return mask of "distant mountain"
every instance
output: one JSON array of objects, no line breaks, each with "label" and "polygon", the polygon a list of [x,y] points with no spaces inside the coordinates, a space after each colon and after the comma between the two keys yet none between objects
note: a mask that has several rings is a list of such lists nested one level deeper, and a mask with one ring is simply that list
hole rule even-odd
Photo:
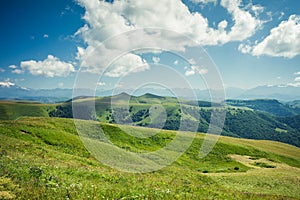
[{"label": "distant mountain", "polygon": [[234,98],[238,98],[240,96],[244,93],[245,93],[246,90],[244,89],[239,88],[235,87],[227,87],[229,88],[225,88],[226,99]]},{"label": "distant mountain", "polygon": [[[90,89],[77,89],[74,95],[75,97],[80,96],[109,96],[119,94],[123,92],[137,96],[143,95],[147,93],[162,96],[176,97],[180,98],[185,99],[195,100],[195,96],[198,100],[207,101],[211,101],[211,93],[218,97],[218,96],[223,95],[221,91],[214,90],[200,89],[176,88],[167,89],[155,88],[143,88],[138,90],[130,89],[117,89],[112,90],[99,90],[95,91]],[[21,87],[11,83],[9,84],[0,84],[0,99],[18,99],[31,100],[38,101],[46,103],[52,103],[65,101],[72,98],[73,93],[73,89],[64,89],[60,88],[52,89],[33,89]],[[280,101],[292,101],[300,99],[300,87],[286,86],[259,86],[254,88],[246,90],[234,87],[230,87],[225,89],[225,95],[226,99],[244,99],[248,100],[255,99],[276,99]]]},{"label": "distant mountain", "polygon": [[9,84],[3,85],[5,84],[1,85],[0,86],[0,99],[13,100],[11,99],[16,100],[20,99],[27,100],[38,101],[42,102],[53,103],[56,101],[62,101],[66,100],[70,98],[70,92],[67,90],[61,89],[43,90],[36,90],[28,88],[21,87],[17,85],[13,84]]},{"label": "distant mountain", "polygon": [[[26,100],[37,101],[45,103],[53,103],[66,101],[72,98],[73,90],[74,89],[64,89],[60,88],[52,89],[33,89],[21,87],[17,85],[13,84],[9,84],[3,85],[0,84],[0,99],[5,100]],[[83,89],[78,92],[82,95],[87,95],[92,94],[91,90]]]},{"label": "distant mountain", "polygon": [[297,113],[300,113],[300,100],[297,100],[289,102],[287,104],[290,108],[294,109]]},{"label": "distant mountain", "polygon": [[[276,99],[280,101],[286,101],[284,102],[292,101],[300,99],[300,87],[288,86],[282,86],[279,85],[275,86],[259,86],[254,88],[248,89],[243,89],[235,87],[231,87],[225,88],[225,99],[244,99],[248,100],[255,99]],[[136,97],[146,93],[150,93],[155,94],[161,96],[175,96],[180,98],[191,99],[196,99],[190,94],[194,94],[200,100],[211,101],[211,93],[215,94],[215,96],[219,96],[223,94],[218,90],[199,89],[177,88],[173,88],[169,90],[165,89],[144,88],[135,93]],[[129,89],[127,90],[122,90],[130,94],[134,91]],[[115,94],[119,93],[116,89]]]},{"label": "distant mountain", "polygon": [[278,85],[272,86],[268,86],[264,85],[266,86],[259,86],[245,91],[244,93],[237,97],[237,98],[242,99],[276,99],[282,101],[288,101],[299,100],[300,98],[300,87],[288,86],[282,86]]},{"label": "distant mountain", "polygon": [[21,96],[27,95],[30,91],[30,89],[29,89],[15,85],[15,84],[8,82],[7,83],[3,84],[5,83],[0,84],[0,98],[6,98],[8,99],[13,98],[17,98]]}]

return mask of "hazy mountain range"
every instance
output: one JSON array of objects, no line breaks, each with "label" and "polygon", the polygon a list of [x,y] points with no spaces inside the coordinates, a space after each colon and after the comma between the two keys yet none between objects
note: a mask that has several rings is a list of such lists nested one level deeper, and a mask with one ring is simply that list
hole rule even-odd
[{"label": "hazy mountain range", "polygon": [[[276,99],[280,101],[292,101],[300,99],[300,87],[288,86],[282,86],[278,85],[274,86],[268,86],[264,85],[249,89],[243,89],[235,87],[230,87],[225,89],[226,99]],[[0,99],[10,99],[8,100],[16,99],[33,100],[43,102],[52,103],[56,102],[65,101],[73,97],[73,89],[63,89],[59,88],[53,89],[33,89],[21,87],[17,85],[0,85]],[[191,99],[192,97],[188,95],[191,91],[191,89],[181,88],[173,88],[172,90],[152,88],[142,88],[133,94],[138,96],[146,93],[150,93],[162,96],[174,96],[174,93],[181,98]],[[124,92],[131,94],[133,90],[129,89],[103,90],[97,90],[96,93],[92,90],[88,89],[79,89],[74,96],[107,96]],[[210,92],[218,93],[218,91],[214,91],[195,89],[193,91],[199,100],[203,100],[210,101]]]}]

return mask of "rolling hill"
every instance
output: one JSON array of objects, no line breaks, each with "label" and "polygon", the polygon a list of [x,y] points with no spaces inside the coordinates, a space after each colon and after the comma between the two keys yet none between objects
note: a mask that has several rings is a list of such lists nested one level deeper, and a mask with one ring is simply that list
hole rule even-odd
[{"label": "rolling hill", "polygon": [[[75,118],[90,120],[95,120],[107,123],[140,126],[152,128],[160,128],[168,130],[190,130],[190,125],[179,127],[182,122],[189,124],[199,121],[197,131],[200,132],[207,132],[211,118],[211,114],[213,110],[225,110],[226,114],[226,118],[223,129],[222,135],[242,138],[272,140],[279,141],[300,147],[300,133],[299,129],[300,119],[298,113],[297,101],[290,105],[284,104],[275,100],[228,100],[226,105],[216,105],[212,107],[211,103],[203,101],[196,102],[169,97],[163,97],[147,93],[141,96],[131,96],[125,93],[122,93],[118,95],[106,97],[89,97],[81,96],[63,103],[55,104],[44,104],[26,101],[0,101],[0,109],[2,113],[0,119],[16,119],[23,116],[30,116],[72,118],[73,116],[72,104],[76,107],[77,111]],[[127,106],[126,100],[129,102]]]},{"label": "rolling hill", "polygon": [[[140,173],[134,174],[117,171],[98,162],[85,148],[78,136],[72,119],[35,117],[24,117],[13,121],[12,120],[0,121],[0,199],[12,199],[16,198],[25,199],[112,199],[299,199],[300,163],[300,149],[283,143],[268,141],[240,139],[222,136],[210,154],[203,158],[199,158],[199,149],[204,140],[205,134],[197,134],[192,144],[182,156],[172,164],[160,170],[150,173]],[[101,127],[105,130],[105,134],[119,148],[134,152],[144,151],[148,152],[157,150],[173,139],[175,132],[166,130],[162,130],[148,138],[137,138],[124,133],[121,126],[101,122]],[[98,145],[102,145],[103,141],[91,138]],[[89,125],[93,126],[99,122],[85,121]],[[137,127],[129,127],[133,130],[142,131]],[[154,129],[143,128],[144,131],[153,131]]]},{"label": "rolling hill", "polygon": [[279,102],[278,100],[272,99],[256,99],[254,100],[226,100],[226,104],[238,107],[246,107],[250,108],[254,110],[262,111],[276,116],[287,116],[300,115],[300,111],[297,106],[297,101],[286,103]]},{"label": "rolling hill", "polygon": [[56,104],[42,104],[38,102],[28,101],[23,101],[19,100],[21,101],[0,101],[0,111],[1,115],[0,116],[0,120],[14,120],[20,117],[27,116],[31,116],[48,117],[49,115],[48,113],[55,108]]},{"label": "rolling hill", "polygon": [[[276,100],[231,100],[227,101],[227,105],[216,105],[212,107],[210,102],[201,101],[197,102],[193,102],[188,100],[181,100],[171,97],[163,97],[150,94],[146,94],[141,96],[131,96],[125,93],[122,93],[113,97],[83,98],[57,105],[55,110],[49,112],[50,117],[60,117],[73,118],[72,105],[79,111],[75,118],[97,120],[102,122],[123,124],[148,127],[161,128],[168,130],[177,130],[182,127],[182,130],[189,130],[189,126],[185,127],[180,126],[180,122],[185,121],[188,125],[195,121],[197,117],[199,122],[197,131],[202,132],[207,132],[211,118],[211,114],[213,110],[225,110],[226,114],[226,118],[223,129],[222,135],[244,138],[271,140],[280,141],[300,147],[300,133],[295,124],[300,124],[299,117],[295,117],[298,111],[290,106],[281,103]],[[157,106],[166,111],[158,115],[155,120],[151,114],[152,106]],[[290,118],[293,118],[293,124],[288,123]],[[152,123],[155,122],[164,122],[163,126],[159,123]],[[126,100],[129,102],[127,106]]]}]

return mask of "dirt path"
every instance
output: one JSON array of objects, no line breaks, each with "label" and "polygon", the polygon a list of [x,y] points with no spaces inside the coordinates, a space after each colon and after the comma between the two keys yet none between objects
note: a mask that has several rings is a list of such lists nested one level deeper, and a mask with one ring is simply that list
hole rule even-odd
[{"label": "dirt path", "polygon": [[[234,176],[234,175],[238,176],[248,174],[246,175],[251,174],[255,175],[256,174],[275,173],[282,172],[282,173],[286,172],[290,172],[292,171],[299,174],[300,176],[300,169],[295,167],[290,166],[286,164],[282,163],[273,162],[265,158],[254,158],[250,156],[245,155],[240,155],[232,154],[227,156],[234,160],[241,163],[246,166],[252,168],[246,172],[220,173],[207,173],[207,175],[212,176]],[[261,163],[264,167],[255,163]]]}]

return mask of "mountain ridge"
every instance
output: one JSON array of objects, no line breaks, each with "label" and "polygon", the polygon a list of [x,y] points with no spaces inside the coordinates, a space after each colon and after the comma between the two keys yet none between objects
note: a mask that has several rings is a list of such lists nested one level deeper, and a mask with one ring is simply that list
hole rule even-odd
[{"label": "mountain ridge", "polygon": [[[284,87],[279,85],[275,86],[270,86],[265,85],[247,89],[243,89],[235,87],[231,87],[225,88],[226,99],[241,99],[245,100],[258,99],[276,99],[280,101],[292,101],[300,99],[300,87],[290,86],[286,86]],[[73,97],[73,89],[62,88],[50,89],[35,89],[25,88],[18,86],[14,84],[13,85],[0,85],[0,99],[6,99],[10,100],[14,99],[39,100],[45,103],[54,103],[60,101],[65,101]],[[160,96],[174,96],[175,93],[179,98],[190,99],[195,99],[195,97],[189,96],[187,94],[195,93],[198,100],[211,101],[210,91],[206,89],[197,89],[179,88],[163,89],[147,88],[143,88],[137,91],[132,89],[128,89],[100,90],[95,91],[88,89],[81,88],[83,89],[76,89],[76,96],[90,96],[94,95],[99,96],[110,96],[113,94],[118,94],[124,92],[131,94],[135,91],[134,96],[140,96],[148,93]],[[212,91],[217,95],[221,93],[217,91]],[[171,94],[170,90],[173,92]]]}]

